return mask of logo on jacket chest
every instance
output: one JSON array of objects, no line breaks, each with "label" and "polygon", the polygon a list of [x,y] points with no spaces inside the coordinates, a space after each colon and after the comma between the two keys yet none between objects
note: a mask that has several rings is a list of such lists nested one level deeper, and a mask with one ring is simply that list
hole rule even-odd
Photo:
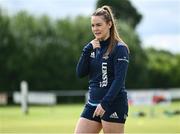
[{"label": "logo on jacket chest", "polygon": [[95,52],[91,52],[90,56],[91,58],[95,58]]}]

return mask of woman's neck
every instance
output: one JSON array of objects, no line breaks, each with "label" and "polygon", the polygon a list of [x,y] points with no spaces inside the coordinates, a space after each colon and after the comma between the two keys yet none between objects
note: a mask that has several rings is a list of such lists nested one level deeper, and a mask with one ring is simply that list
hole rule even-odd
[{"label": "woman's neck", "polygon": [[102,38],[98,41],[103,41],[107,40],[110,36],[110,34],[106,34],[108,35],[104,38]]}]

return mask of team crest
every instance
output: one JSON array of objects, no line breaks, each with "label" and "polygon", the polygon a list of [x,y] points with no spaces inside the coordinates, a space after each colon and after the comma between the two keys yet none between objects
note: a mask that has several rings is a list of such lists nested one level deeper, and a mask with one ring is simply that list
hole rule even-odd
[{"label": "team crest", "polygon": [[91,58],[95,58],[95,52],[92,52],[90,56]]}]

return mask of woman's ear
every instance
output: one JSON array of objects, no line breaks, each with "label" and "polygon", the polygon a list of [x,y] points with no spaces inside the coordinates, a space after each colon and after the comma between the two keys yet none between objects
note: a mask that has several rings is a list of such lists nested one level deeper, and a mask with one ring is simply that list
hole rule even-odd
[{"label": "woman's ear", "polygon": [[110,29],[112,26],[112,22],[110,21],[108,24]]}]

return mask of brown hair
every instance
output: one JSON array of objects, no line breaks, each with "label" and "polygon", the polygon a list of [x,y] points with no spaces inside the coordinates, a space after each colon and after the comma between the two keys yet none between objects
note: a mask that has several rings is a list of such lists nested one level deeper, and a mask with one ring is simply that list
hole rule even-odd
[{"label": "brown hair", "polygon": [[104,54],[107,55],[112,52],[113,49],[118,42],[123,42],[124,45],[128,48],[127,44],[124,43],[122,39],[121,39],[117,30],[115,21],[112,11],[110,7],[105,5],[106,6],[102,6],[102,7],[97,9],[92,15],[93,16],[103,16],[103,17],[106,22],[107,23],[112,22],[112,25],[110,29],[110,43],[108,47],[107,52]]}]

